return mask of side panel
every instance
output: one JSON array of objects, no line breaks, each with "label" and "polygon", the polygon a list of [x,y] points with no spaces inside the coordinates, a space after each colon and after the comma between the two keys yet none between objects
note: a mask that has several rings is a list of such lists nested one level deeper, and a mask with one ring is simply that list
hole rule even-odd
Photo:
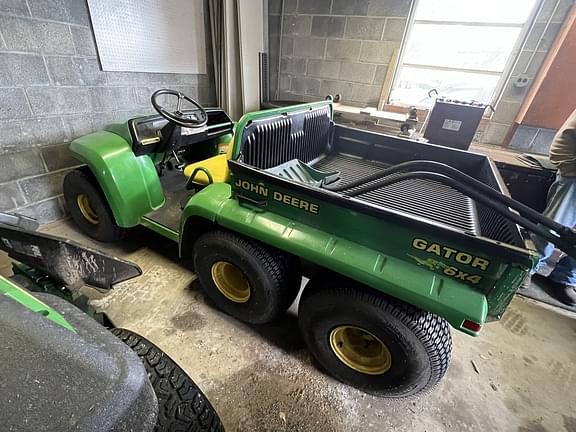
[{"label": "side panel", "polygon": [[[185,208],[183,216],[184,224],[187,218],[197,216],[213,221],[222,226],[309,260],[319,265],[358,281],[406,302],[439,315],[448,320],[453,327],[472,335],[478,334],[462,328],[463,320],[470,320],[481,324],[485,322],[488,311],[487,299],[482,293],[450,278],[436,274],[421,267],[356,243],[271,212],[246,207],[239,204],[237,200],[231,199],[231,187],[227,184],[212,184],[192,197]],[[183,239],[189,226],[184,225]]]},{"label": "side panel", "polygon": [[159,209],[164,204],[165,200],[161,184],[152,160],[147,155],[136,157],[132,151],[130,144],[123,138],[117,134],[105,131],[101,131],[78,138],[71,143],[70,149],[76,158],[88,165],[102,188],[114,215],[117,224],[122,227],[130,227],[135,226],[140,222],[140,218],[147,213]]}]

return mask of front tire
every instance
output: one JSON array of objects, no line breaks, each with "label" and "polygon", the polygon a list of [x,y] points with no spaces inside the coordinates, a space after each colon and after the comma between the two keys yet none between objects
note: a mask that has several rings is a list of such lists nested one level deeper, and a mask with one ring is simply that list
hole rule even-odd
[{"label": "front tire", "polygon": [[74,221],[82,232],[95,239],[102,242],[111,242],[116,241],[124,237],[126,229],[119,227],[116,223],[114,217],[103,192],[90,171],[86,168],[80,168],[72,171],[65,176],[63,186],[64,198],[68,209]]},{"label": "front tire", "polygon": [[189,431],[202,432],[224,432],[224,428],[216,412],[206,397],[187,374],[165,353],[145,338],[129,330],[114,328],[111,332],[130,347],[140,358],[143,363],[157,397],[159,405],[159,412],[155,432]]},{"label": "front tire", "polygon": [[301,273],[298,260],[264,244],[227,231],[211,231],[198,238],[194,245],[193,255],[194,267],[204,291],[217,307],[233,317],[251,324],[263,324],[274,320],[281,316],[293,302],[299,291],[301,280]]},{"label": "front tire", "polygon": [[345,383],[378,396],[396,398],[411,396],[429,390],[435,386],[445,374],[450,360],[452,343],[448,323],[440,317],[384,296],[367,288],[349,281],[336,281],[333,287],[325,288],[312,281],[303,293],[299,307],[299,325],[307,346],[321,367],[332,376]]}]

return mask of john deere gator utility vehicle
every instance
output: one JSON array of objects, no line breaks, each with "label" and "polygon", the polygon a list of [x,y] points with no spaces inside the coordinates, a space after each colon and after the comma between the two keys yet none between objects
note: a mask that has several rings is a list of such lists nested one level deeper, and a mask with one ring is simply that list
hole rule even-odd
[{"label": "john deere gator utility vehicle", "polygon": [[[285,312],[299,293],[303,271],[309,279],[299,302],[299,324],[306,344],[321,367],[341,381],[375,394],[392,397],[408,396],[432,388],[446,372],[451,354],[450,326],[475,337],[487,321],[499,319],[538,258],[526,234],[526,229],[545,237],[570,254],[575,254],[575,234],[503,194],[505,189],[492,162],[485,156],[351,128],[334,124],[332,103],[325,101],[247,114],[235,125],[221,109],[205,109],[188,97],[172,90],[158,90],[151,98],[158,115],[142,116],[74,140],[69,149],[85,166],[67,175],[64,184],[65,199],[75,221],[84,232],[101,241],[119,240],[128,228],[141,224],[177,242],[182,258],[190,258],[204,291],[220,309],[243,321],[258,324],[269,322]],[[176,108],[171,111],[159,102],[174,97]]]},{"label": "john deere gator utility vehicle", "polygon": [[3,431],[90,432],[170,432],[174,431],[223,432],[223,427],[217,414],[205,396],[185,372],[165,353],[149,341],[133,332],[115,327],[105,314],[95,312],[78,289],[86,284],[106,291],[117,283],[139,276],[142,270],[136,265],[82,246],[74,242],[35,231],[38,225],[35,221],[20,215],[0,213],[0,250],[6,251],[12,260],[13,276],[7,278],[0,275],[0,371],[2,397],[0,401],[0,422]]}]

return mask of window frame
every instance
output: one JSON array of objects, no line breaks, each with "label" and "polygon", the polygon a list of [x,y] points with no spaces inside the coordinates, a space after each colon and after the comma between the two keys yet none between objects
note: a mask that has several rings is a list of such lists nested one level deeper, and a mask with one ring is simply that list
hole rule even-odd
[{"label": "window frame", "polygon": [[[492,98],[488,105],[495,107],[501,99],[507,84],[511,76],[520,54],[527,41],[530,30],[532,29],[539,13],[542,10],[545,0],[537,0],[534,5],[525,23],[493,23],[462,21],[451,21],[417,20],[415,17],[418,6],[421,0],[412,0],[411,6],[408,17],[408,23],[402,39],[401,44],[390,87],[387,90],[386,102],[389,105],[399,106],[408,108],[410,104],[399,102],[391,104],[390,99],[392,92],[398,83],[399,78],[402,67],[406,66],[420,69],[439,70],[462,72],[480,73],[493,76],[499,75],[499,79],[494,91]],[[505,66],[502,72],[491,72],[462,68],[456,68],[439,66],[410,64],[404,62],[407,46],[407,42],[412,33],[415,24],[455,25],[493,27],[512,27],[521,28],[520,33],[508,58]],[[488,110],[485,116],[491,118],[493,114],[493,110]],[[420,109],[430,109],[426,106],[416,106]]]}]

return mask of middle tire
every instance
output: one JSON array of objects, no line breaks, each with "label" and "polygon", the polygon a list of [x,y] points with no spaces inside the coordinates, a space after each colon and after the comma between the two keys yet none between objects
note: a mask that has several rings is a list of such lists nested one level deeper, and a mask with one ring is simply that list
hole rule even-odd
[{"label": "middle tire", "polygon": [[221,310],[238,319],[251,324],[262,324],[272,321],[282,315],[291,305],[298,294],[302,277],[298,260],[269,246],[230,232],[217,230],[206,233],[197,239],[194,245],[193,254],[194,267],[204,291]]}]

